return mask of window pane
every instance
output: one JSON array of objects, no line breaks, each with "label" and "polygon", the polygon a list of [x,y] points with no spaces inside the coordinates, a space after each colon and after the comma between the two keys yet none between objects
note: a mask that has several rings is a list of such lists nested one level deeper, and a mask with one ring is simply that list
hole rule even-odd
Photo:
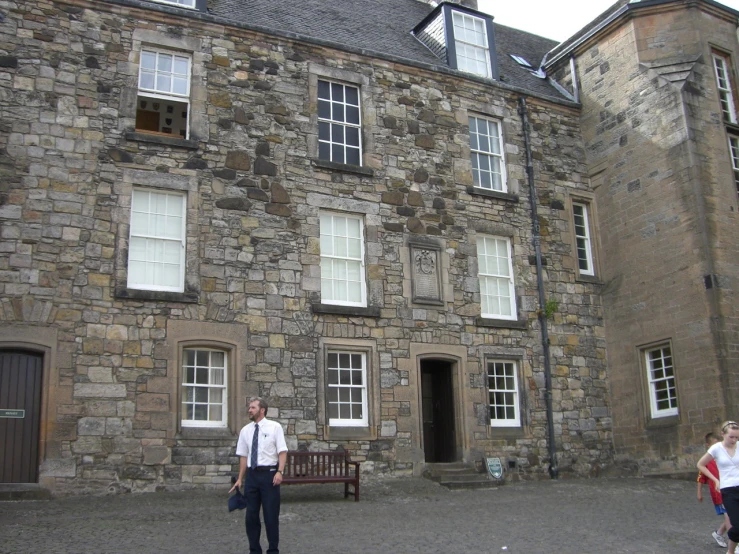
[{"label": "window pane", "polygon": [[222,406],[211,405],[209,408],[209,421],[222,421],[222,413],[223,409]]},{"label": "window pane", "polygon": [[332,103],[332,114],[331,118],[335,121],[343,122],[345,121],[344,108],[343,104]]},{"label": "window pane", "polygon": [[209,388],[209,402],[212,404],[222,404],[222,399],[223,389],[217,388]]},{"label": "window pane", "polygon": [[325,160],[329,160],[330,162],[331,156],[331,149],[329,144],[327,143],[319,143],[319,159]]},{"label": "window pane", "polygon": [[339,415],[338,404],[329,404],[328,409],[328,417],[332,419],[338,419]]},{"label": "window pane", "polygon": [[359,146],[359,129],[354,127],[348,127],[346,130],[346,144],[350,146]]},{"label": "window pane", "polygon": [[352,148],[350,147],[346,149],[346,163],[352,165],[361,165],[360,160],[360,152],[358,148]]},{"label": "window pane", "polygon": [[346,109],[346,122],[357,125],[360,123],[359,114],[359,110],[357,107],[349,106]]},{"label": "window pane", "polygon": [[161,72],[171,72],[172,68],[172,56],[170,55],[159,53],[157,57],[157,70]]},{"label": "window pane", "polygon": [[352,105],[357,106],[359,105],[358,88],[346,86],[345,88],[346,98],[346,103]]},{"label": "window pane", "polygon": [[208,392],[208,388],[202,387],[195,387],[195,401],[200,402],[207,403],[209,397]]},{"label": "window pane", "polygon": [[328,82],[319,80],[318,83],[318,97],[322,99],[330,99],[330,86]]},{"label": "window pane", "polygon": [[140,75],[139,87],[143,89],[150,89],[148,90],[154,89],[155,85],[155,74],[147,71],[142,71]]},{"label": "window pane", "polygon": [[339,163],[345,163],[344,153],[344,149],[342,145],[333,145],[331,152],[331,161]]},{"label": "window pane", "polygon": [[331,106],[329,102],[324,100],[318,100],[318,117],[324,119],[330,118],[331,110]]},{"label": "window pane", "polygon": [[362,419],[362,405],[360,404],[353,404],[351,408],[351,415],[352,419],[358,420]]},{"label": "window pane", "polygon": [[331,88],[332,100],[335,102],[344,102],[344,89],[343,85],[332,83]]},{"label": "window pane", "polygon": [[152,70],[156,69],[156,53],[148,51],[142,51],[141,56],[141,68]]},{"label": "window pane", "polygon": [[171,79],[170,75],[158,73],[156,79],[156,90],[163,92],[171,92]]}]

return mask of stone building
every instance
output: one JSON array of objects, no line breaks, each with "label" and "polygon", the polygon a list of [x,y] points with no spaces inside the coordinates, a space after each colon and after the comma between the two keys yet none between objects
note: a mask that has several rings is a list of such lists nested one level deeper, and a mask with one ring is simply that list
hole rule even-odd
[{"label": "stone building", "polygon": [[737,417],[739,386],[736,366],[739,341],[737,289],[739,243],[737,190],[739,185],[739,128],[737,121],[736,73],[738,12],[710,0],[693,1],[653,0],[632,3],[618,2],[591,25],[549,53],[543,66],[582,104],[581,127],[588,168],[598,212],[601,255],[597,265],[602,283],[616,460],[635,463],[643,473],[682,470],[695,474],[695,461],[703,451],[705,433],[718,430],[720,421]]},{"label": "stone building", "polygon": [[367,473],[420,474],[430,462],[461,462],[473,466],[486,457],[501,457],[508,477],[535,477],[553,471],[589,476],[613,461],[600,272],[593,212],[596,193],[590,185],[579,104],[535,67],[557,43],[496,24],[470,1],[438,4],[412,0],[206,0],[30,0],[0,3],[0,126],[0,388],[1,482],[38,482],[58,492],[150,490],[196,486],[225,486],[236,463],[234,447],[250,395],[268,398],[271,417],[283,424],[290,449],[345,449]]}]

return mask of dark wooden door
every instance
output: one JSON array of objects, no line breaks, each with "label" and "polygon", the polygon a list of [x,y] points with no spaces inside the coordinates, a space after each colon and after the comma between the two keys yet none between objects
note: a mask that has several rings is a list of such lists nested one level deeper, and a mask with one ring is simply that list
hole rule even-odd
[{"label": "dark wooden door", "polygon": [[422,415],[425,461],[432,463],[446,463],[456,461],[456,447],[455,422],[452,379],[452,367],[449,362],[430,360],[423,360],[421,367]]},{"label": "dark wooden door", "polygon": [[38,483],[38,468],[39,438],[43,365],[43,357],[28,351],[16,350],[0,350],[0,483]]}]

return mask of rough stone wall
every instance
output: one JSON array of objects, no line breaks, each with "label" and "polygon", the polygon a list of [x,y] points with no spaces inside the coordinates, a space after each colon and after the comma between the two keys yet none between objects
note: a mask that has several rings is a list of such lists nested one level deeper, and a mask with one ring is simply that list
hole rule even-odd
[{"label": "rough stone wall", "polygon": [[[522,476],[546,475],[547,460],[544,380],[523,137],[517,95],[505,89],[322,47],[162,13],[102,3],[38,1],[9,4],[0,32],[5,45],[1,74],[3,187],[0,281],[2,345],[34,344],[37,327],[57,331],[43,434],[42,482],[58,491],[140,490],[225,484],[238,461],[233,452],[238,431],[246,422],[246,397],[259,394],[271,402],[270,416],[284,424],[289,448],[347,449],[367,472],[411,473],[422,463],[416,351],[443,357],[448,350],[457,353],[457,408],[461,415],[459,451],[466,462],[493,455],[513,460]],[[529,98],[547,296],[559,302],[550,326],[557,444],[562,471],[583,475],[609,463],[612,456],[603,324],[598,284],[576,282],[568,195],[588,192],[577,110]],[[133,294],[125,286],[131,191],[137,185],[187,192],[187,276],[183,295]],[[193,54],[191,141],[174,143],[133,134],[139,49],[142,45],[179,46]],[[365,214],[368,307],[377,314],[320,310],[319,213],[323,208]],[[317,75],[349,75],[362,84],[364,167],[360,173],[315,164],[315,101],[310,82]],[[215,345],[231,352],[228,429],[184,429],[179,422],[181,345]],[[344,435],[326,425],[322,359],[328,344],[366,348],[370,362],[370,428],[363,436]],[[479,232],[511,237],[520,326],[481,326],[475,239]],[[503,119],[510,198],[472,194],[467,120],[469,112]],[[489,429],[484,358],[494,354],[518,357],[523,427],[519,430]],[[442,251],[443,305],[415,305],[407,295],[409,240],[429,240]]]},{"label": "rough stone wall", "polygon": [[[703,450],[703,436],[725,417],[732,417],[736,384],[731,367],[737,338],[736,329],[731,322],[735,314],[736,246],[737,198],[713,72],[709,42],[736,57],[735,25],[711,12],[669,7],[640,15],[598,39],[577,55],[578,80],[581,87],[583,136],[598,207],[608,345],[609,376],[613,398],[614,440],[618,460],[637,462],[645,472],[693,468],[697,454]],[[670,340],[677,374],[679,417],[651,419],[642,347]],[[718,284],[707,290],[705,275],[718,274]]]}]

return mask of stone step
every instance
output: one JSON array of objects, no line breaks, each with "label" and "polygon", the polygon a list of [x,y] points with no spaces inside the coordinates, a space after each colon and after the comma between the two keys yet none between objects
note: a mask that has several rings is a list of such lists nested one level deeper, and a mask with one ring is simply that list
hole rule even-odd
[{"label": "stone step", "polygon": [[463,490],[477,489],[481,490],[486,489],[496,489],[497,485],[494,481],[486,479],[484,480],[470,480],[446,482],[443,481],[439,484],[451,490]]},{"label": "stone step", "polygon": [[488,489],[497,487],[497,483],[489,479],[487,473],[481,473],[474,467],[463,462],[453,462],[455,463],[435,464],[426,464],[424,473],[424,477],[434,481],[450,489]]},{"label": "stone step", "polygon": [[50,500],[52,496],[50,490],[44,488],[37,484],[26,484],[2,483],[0,486],[0,501],[13,501],[36,500]]}]

